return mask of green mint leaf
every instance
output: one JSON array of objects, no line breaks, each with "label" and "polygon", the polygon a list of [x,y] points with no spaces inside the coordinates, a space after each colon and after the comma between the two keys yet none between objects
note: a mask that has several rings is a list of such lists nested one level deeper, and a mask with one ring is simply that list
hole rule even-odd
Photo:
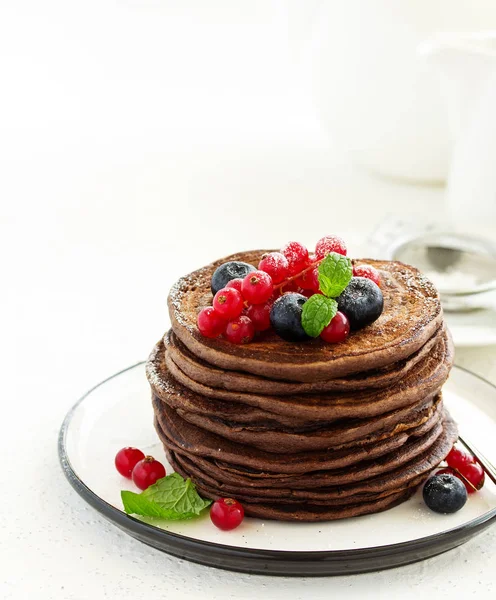
[{"label": "green mint leaf", "polygon": [[352,264],[349,258],[332,251],[321,263],[318,268],[318,278],[321,292],[328,297],[333,298],[339,296],[347,286],[352,277]]},{"label": "green mint leaf", "polygon": [[153,485],[146,489],[143,494],[147,499],[159,504],[164,508],[171,509],[179,513],[188,512],[192,512],[198,514],[205,508],[211,504],[211,501],[202,499],[198,494],[194,485],[190,479],[184,480],[177,472],[159,480]]},{"label": "green mint leaf", "polygon": [[140,494],[126,491],[121,491],[121,496],[126,513],[131,513],[168,519],[184,519],[191,518],[200,514],[202,510],[211,504],[211,500],[205,500],[199,496],[194,485],[190,479],[184,480],[178,473],[174,473],[159,480]]},{"label": "green mint leaf", "polygon": [[163,508],[158,504],[148,499],[141,494],[123,490],[121,493],[121,498],[123,503],[124,509],[127,514],[136,514],[144,516],[155,517],[171,520],[177,520],[191,518],[197,515],[193,513],[179,513],[173,510]]},{"label": "green mint leaf", "polygon": [[330,322],[337,312],[338,306],[336,301],[319,294],[315,294],[308,299],[303,305],[302,318],[302,324],[303,328],[308,335],[312,337],[318,337],[322,331]]}]

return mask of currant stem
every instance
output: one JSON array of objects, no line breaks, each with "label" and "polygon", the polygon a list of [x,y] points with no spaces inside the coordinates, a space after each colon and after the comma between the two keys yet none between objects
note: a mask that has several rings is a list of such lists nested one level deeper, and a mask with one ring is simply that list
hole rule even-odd
[{"label": "currant stem", "polygon": [[281,289],[289,283],[297,279],[306,273],[310,271],[321,263],[324,259],[320,259],[316,261],[310,264],[310,265],[300,272],[286,279],[278,285],[274,286],[274,290]]},{"label": "currant stem", "polygon": [[457,473],[460,478],[472,488],[475,492],[479,491],[478,488],[475,487],[472,482],[471,482],[456,468],[448,465],[447,469],[448,468]]}]

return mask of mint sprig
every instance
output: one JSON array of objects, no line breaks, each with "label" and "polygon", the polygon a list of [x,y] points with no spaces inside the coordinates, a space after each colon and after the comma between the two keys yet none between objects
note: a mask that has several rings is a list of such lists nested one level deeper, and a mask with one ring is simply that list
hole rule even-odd
[{"label": "mint sprig", "polygon": [[347,257],[337,253],[332,252],[322,261],[318,268],[318,277],[320,289],[324,295],[330,298],[334,298],[340,295],[348,285],[352,277],[352,267],[351,260]]},{"label": "mint sprig", "polygon": [[338,309],[337,302],[333,299],[340,295],[348,285],[352,277],[352,264],[350,259],[338,253],[330,252],[320,264],[318,268],[318,273],[319,287],[322,294],[315,294],[308,299],[303,306],[301,321],[303,328],[307,334],[312,337],[318,337],[324,328],[327,327],[336,314]]},{"label": "mint sprig", "polygon": [[307,300],[303,306],[302,319],[302,324],[303,328],[308,335],[312,337],[318,337],[324,328],[329,324],[336,314],[338,309],[337,302],[332,299],[322,295],[315,294]]},{"label": "mint sprig", "polygon": [[201,498],[198,494],[194,485],[190,479],[185,480],[178,473],[174,473],[161,479],[140,494],[124,490],[120,492],[125,512],[129,514],[156,517],[173,520],[188,519],[199,515],[212,501]]}]

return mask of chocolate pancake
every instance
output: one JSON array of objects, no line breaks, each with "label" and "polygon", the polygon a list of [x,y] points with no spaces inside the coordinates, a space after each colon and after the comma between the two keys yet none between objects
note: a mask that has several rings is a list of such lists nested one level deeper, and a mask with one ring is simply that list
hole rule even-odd
[{"label": "chocolate pancake", "polygon": [[428,355],[432,349],[439,341],[439,337],[448,335],[444,328],[440,328],[419,350],[412,355],[400,361],[379,369],[354,374],[347,377],[303,383],[273,380],[238,371],[230,371],[210,365],[193,354],[178,339],[172,330],[166,333],[163,340],[166,350],[166,362],[169,366],[171,361],[190,379],[207,387],[249,393],[277,395],[286,395],[335,391],[346,391],[386,387],[403,378],[412,367]]},{"label": "chocolate pancake", "polygon": [[[352,494],[396,488],[416,477],[428,473],[444,459],[456,439],[457,430],[449,415],[445,415],[443,423],[439,424],[443,430],[430,447],[419,452],[408,452],[407,460],[402,462],[401,450],[397,450],[383,457],[379,466],[364,464],[351,471],[342,470],[330,471],[320,471],[312,473],[275,473],[236,466],[219,460],[194,456],[182,450],[172,450],[166,445],[167,453],[179,458],[188,465],[188,472],[201,478],[211,478],[223,489],[236,489],[256,495],[265,495],[269,497],[279,492],[284,496],[300,490],[311,492],[320,488],[333,489],[335,494]],[[158,425],[159,437],[166,439]],[[354,479],[357,472],[361,477]],[[369,477],[362,477],[364,471]]]},{"label": "chocolate pancake", "polygon": [[[272,453],[231,441],[190,424],[180,417],[177,412],[162,403],[155,403],[154,408],[158,424],[157,433],[166,447],[177,452],[220,461],[228,464],[263,472],[282,474],[296,474],[305,477],[314,471],[342,470],[344,473],[333,473],[342,484],[349,476],[355,481],[389,469],[389,462],[380,461],[380,457],[399,449],[401,450],[396,459],[398,465],[407,461],[417,454],[427,449],[441,434],[440,418],[437,413],[422,425],[378,442],[345,449],[324,451],[320,450],[287,454]],[[358,471],[356,466],[359,462],[362,466]]]},{"label": "chocolate pancake", "polygon": [[314,504],[333,505],[343,505],[384,497],[418,484],[425,478],[425,472],[417,475],[410,473],[408,477],[401,477],[393,473],[391,479],[389,476],[377,478],[356,484],[350,484],[345,486],[323,487],[307,489],[267,488],[259,488],[235,486],[216,481],[212,476],[200,470],[196,464],[185,455],[169,452],[168,457],[170,463],[174,469],[182,472],[187,477],[193,476],[197,484],[209,489],[210,496],[224,497],[234,495],[250,502],[296,503],[309,502]]},{"label": "chocolate pancake", "polygon": [[260,427],[249,427],[234,423],[227,423],[216,418],[208,418],[196,413],[190,413],[181,409],[177,410],[179,416],[190,423],[232,441],[249,445],[272,453],[301,452],[309,450],[330,449],[340,449],[360,445],[367,445],[388,439],[402,432],[406,432],[428,421],[436,410],[437,402],[433,400],[429,400],[417,407],[393,411],[383,419],[379,417],[361,420],[341,420],[317,430],[296,433],[290,430],[277,430]]},{"label": "chocolate pancake", "polygon": [[[397,408],[408,406],[425,399],[436,395],[447,378],[453,362],[453,348],[451,338],[442,336],[428,356],[413,366],[402,380],[386,388],[345,392],[283,396],[259,395],[208,388],[188,378],[174,363],[170,363],[174,379],[169,378],[165,359],[163,343],[159,343],[152,353],[147,364],[147,376],[154,394],[169,404],[173,403],[172,396],[178,394],[175,379],[186,388],[201,396],[252,406],[266,412],[285,416],[299,421],[326,422],[341,418],[361,418],[379,415]],[[183,388],[181,394],[189,395]]]},{"label": "chocolate pancake", "polygon": [[398,262],[365,260],[380,271],[382,292],[384,297],[384,310],[379,319],[365,328],[354,333],[343,343],[334,345],[325,343],[318,339],[303,343],[287,342],[270,332],[247,345],[234,345],[223,339],[210,339],[202,336],[196,326],[197,314],[202,308],[211,304],[210,280],[215,269],[224,262],[236,260],[257,264],[265,250],[256,250],[236,254],[217,261],[182,278],[171,289],[168,301],[172,328],[179,339],[193,354],[208,363],[224,369],[251,373],[272,379],[302,382],[322,381],[383,367],[405,359],[419,350],[438,330],[442,322],[442,311],[437,292],[431,283],[415,268]]},{"label": "chocolate pancake", "polygon": [[166,445],[169,459],[174,469],[185,477],[191,477],[202,495],[214,499],[221,496],[234,495],[244,503],[246,515],[286,520],[303,520],[312,521],[344,518],[383,510],[407,499],[430,472],[434,468],[445,458],[457,437],[456,427],[448,415],[440,424],[441,433],[432,444],[406,463],[397,467],[397,450],[381,461],[394,467],[382,475],[342,484],[335,478],[334,487],[329,487],[328,478],[322,478],[319,473],[311,473],[311,486],[306,489],[301,487],[301,478],[292,478],[291,487],[267,487],[266,479],[262,487],[239,484],[231,477],[227,484],[218,481],[204,466],[212,461],[172,450]]},{"label": "chocolate pancake", "polygon": [[416,492],[414,487],[404,492],[400,492],[379,500],[342,507],[332,507],[304,505],[289,505],[255,504],[244,503],[244,512],[249,516],[264,519],[271,519],[285,521],[315,522],[341,519],[360,516],[368,514],[381,512],[394,507],[410,498]]}]

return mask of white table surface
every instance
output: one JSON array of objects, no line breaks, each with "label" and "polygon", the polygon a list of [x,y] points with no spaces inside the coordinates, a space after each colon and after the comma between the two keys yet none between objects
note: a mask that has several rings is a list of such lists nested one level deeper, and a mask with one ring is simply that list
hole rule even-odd
[{"label": "white table surface", "polygon": [[[64,599],[113,598],[153,599],[296,598],[414,598],[426,593],[436,598],[496,597],[496,531],[494,527],[463,546],[438,557],[406,567],[365,575],[319,579],[259,577],[226,572],[181,561],[137,542],[107,523],[70,488],[59,467],[56,449],[57,433],[64,415],[82,393],[107,376],[143,358],[168,325],[165,302],[169,286],[180,274],[240,248],[277,246],[292,238],[311,243],[327,232],[347,233],[352,249],[361,246],[372,227],[388,213],[443,215],[443,189],[405,186],[373,178],[352,168],[344,155],[331,147],[314,117],[309,99],[289,77],[271,87],[268,76],[262,89],[235,85],[220,93],[206,80],[196,89],[183,81],[161,84],[159,98],[153,95],[153,67],[142,77],[148,94],[142,98],[125,72],[104,99],[101,112],[97,93],[75,88],[53,68],[52,54],[63,62],[68,57],[55,53],[58,35],[64,35],[72,57],[85,57],[74,50],[85,41],[42,14],[23,14],[20,7],[9,16],[25,25],[30,38],[17,45],[18,30],[0,18],[1,42],[16,49],[18,63],[40,78],[39,94],[21,104],[11,99],[10,112],[0,115],[0,246],[4,287],[0,298],[2,365],[0,439],[3,507],[0,529],[0,597],[7,599],[42,598]],[[496,383],[496,347],[460,349],[456,361]],[[6,75],[10,85],[25,86],[13,72]],[[53,48],[37,44],[39,36],[48,36]],[[109,11],[99,23],[103,31],[113,13]],[[92,7],[84,27],[92,27]],[[92,72],[79,71],[94,84]],[[104,48],[103,38],[88,38]],[[51,104],[52,97],[62,98],[58,107]],[[145,29],[138,41],[146,42]]]}]

